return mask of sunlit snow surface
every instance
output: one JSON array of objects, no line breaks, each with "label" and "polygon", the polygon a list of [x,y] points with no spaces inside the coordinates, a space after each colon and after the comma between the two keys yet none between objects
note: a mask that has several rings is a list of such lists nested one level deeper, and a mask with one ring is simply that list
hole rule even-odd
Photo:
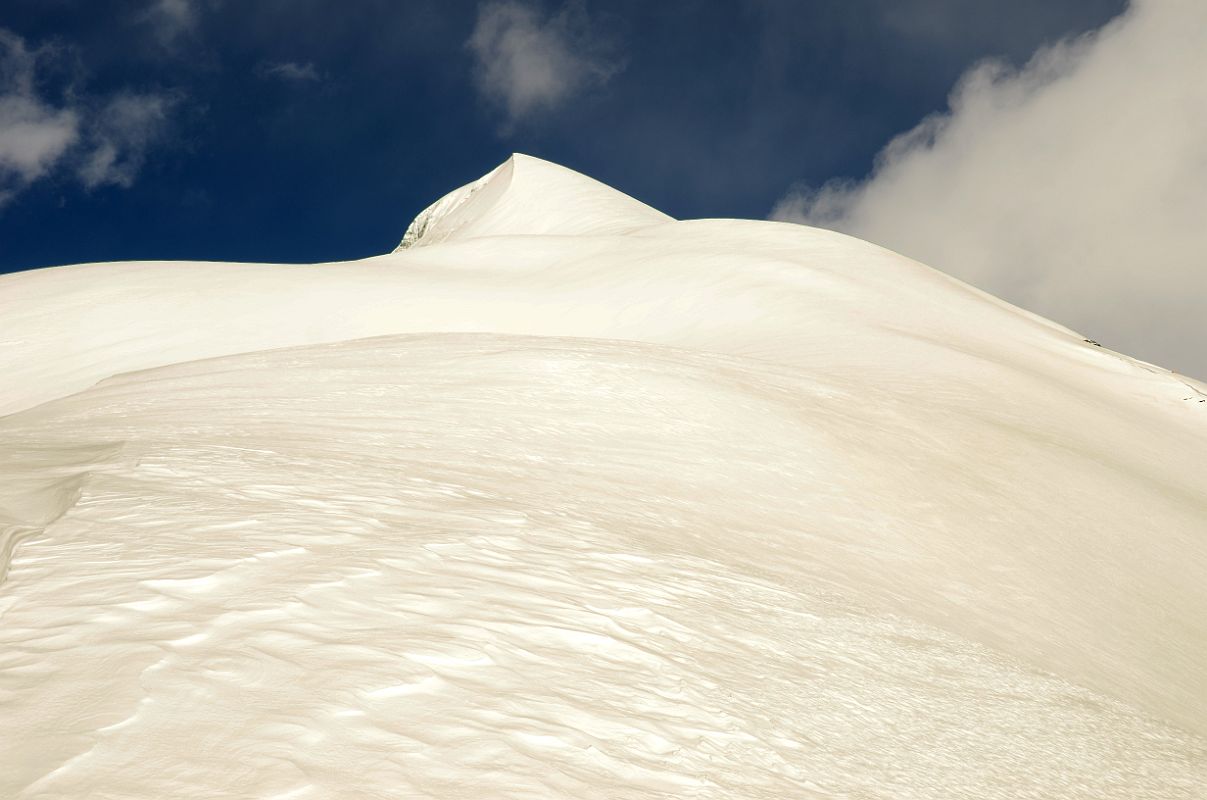
[{"label": "sunlit snow surface", "polygon": [[334,797],[1197,798],[1207,796],[1207,410],[1205,386],[1117,355],[900,257],[849,238],[798,226],[730,221],[675,222],[579,175],[521,156],[422,217],[405,250],[365,262],[300,267],[192,264],[93,265],[0,277],[0,440],[0,541],[13,557],[0,597],[0,798]]}]

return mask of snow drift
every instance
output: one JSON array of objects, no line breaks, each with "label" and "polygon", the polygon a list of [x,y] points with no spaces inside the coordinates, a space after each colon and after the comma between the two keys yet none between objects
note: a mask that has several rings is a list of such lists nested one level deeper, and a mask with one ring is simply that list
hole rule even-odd
[{"label": "snow drift", "polygon": [[467,797],[1202,797],[1207,760],[1207,386],[1112,352],[901,256],[834,232],[778,223],[725,220],[676,221],[583,175],[518,155],[422,212],[395,253],[362,261],[308,266],[184,263],[88,264],[0,276],[0,555],[9,572],[0,588],[0,794],[17,797]]}]

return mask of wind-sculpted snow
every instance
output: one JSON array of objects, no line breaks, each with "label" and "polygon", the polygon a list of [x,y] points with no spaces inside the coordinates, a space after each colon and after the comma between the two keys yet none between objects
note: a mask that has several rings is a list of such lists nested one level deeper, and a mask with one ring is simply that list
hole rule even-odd
[{"label": "wind-sculpted snow", "polygon": [[[1113,353],[893,254],[846,237],[796,226],[730,221],[625,223],[610,189],[588,182],[565,220],[543,205],[543,234],[514,222],[543,183],[573,195],[574,176],[537,161],[491,197],[454,195],[428,222],[472,210],[435,239],[368,262],[314,266],[126,264],[65,268],[0,279],[4,417],[0,417],[0,544],[13,561],[0,593],[0,797],[499,797],[1200,798],[1207,781],[1207,442],[1204,386]],[[601,233],[576,227],[601,195]]]}]

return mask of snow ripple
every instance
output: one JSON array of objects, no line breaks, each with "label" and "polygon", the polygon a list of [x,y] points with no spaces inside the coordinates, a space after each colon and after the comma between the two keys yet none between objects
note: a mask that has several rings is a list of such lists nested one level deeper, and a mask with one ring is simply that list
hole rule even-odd
[{"label": "snow ripple", "polygon": [[73,481],[75,490],[19,549],[3,591],[0,678],[6,735],[0,743],[0,794],[9,797],[737,797],[1200,798],[1207,778],[1204,740],[974,640],[959,625],[941,626],[901,570],[960,598],[959,562],[918,546],[923,528],[888,529],[882,515],[843,497],[849,476],[869,474],[851,446],[868,426],[845,402],[851,389],[754,362],[633,343],[446,335],[386,338],[217,359],[128,376],[0,421],[10,459],[0,474]]}]

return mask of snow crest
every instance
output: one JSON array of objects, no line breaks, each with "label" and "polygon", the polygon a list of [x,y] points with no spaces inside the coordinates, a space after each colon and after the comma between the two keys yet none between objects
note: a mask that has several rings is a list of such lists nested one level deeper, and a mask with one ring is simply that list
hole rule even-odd
[{"label": "snow crest", "polygon": [[397,250],[440,243],[445,241],[495,235],[592,235],[621,234],[647,226],[672,221],[670,217],[606,185],[561,166],[522,154],[515,155],[481,178],[451,192],[423,211],[409,226]]}]

